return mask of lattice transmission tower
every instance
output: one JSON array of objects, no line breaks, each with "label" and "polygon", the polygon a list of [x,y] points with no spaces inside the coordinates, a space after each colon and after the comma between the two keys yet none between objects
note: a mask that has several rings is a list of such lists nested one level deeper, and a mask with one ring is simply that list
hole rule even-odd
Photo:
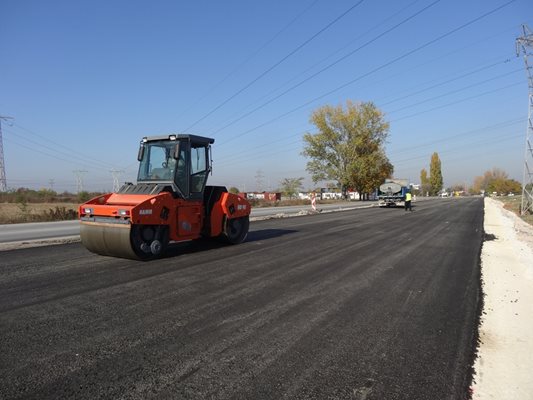
[{"label": "lattice transmission tower", "polygon": [[533,57],[533,34],[527,25],[522,25],[523,35],[516,39],[516,46],[517,56],[523,54],[528,82],[528,119],[527,124],[523,179],[522,186],[521,215],[533,212],[533,73],[532,69]]},{"label": "lattice transmission tower", "polygon": [[7,183],[5,171],[5,164],[3,146],[2,128],[1,127],[2,120],[7,121],[14,118],[10,117],[0,115],[0,192],[7,192]]},{"label": "lattice transmission tower", "polygon": [[84,191],[83,183],[83,175],[89,171],[83,170],[74,170],[73,173],[75,174],[77,183],[77,192],[78,194]]},{"label": "lattice transmission tower", "polygon": [[120,178],[125,172],[124,170],[120,170],[114,169],[109,171],[112,175],[113,179],[113,192],[116,193],[119,191],[120,187]]}]

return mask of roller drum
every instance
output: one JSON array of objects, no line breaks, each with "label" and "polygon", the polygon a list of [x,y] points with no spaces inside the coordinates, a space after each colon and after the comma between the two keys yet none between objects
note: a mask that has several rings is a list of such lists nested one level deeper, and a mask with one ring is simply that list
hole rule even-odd
[{"label": "roller drum", "polygon": [[90,251],[101,255],[119,257],[138,260],[141,259],[132,246],[131,233],[131,224],[114,224],[94,222],[82,222],[80,228],[80,236],[83,245]]}]

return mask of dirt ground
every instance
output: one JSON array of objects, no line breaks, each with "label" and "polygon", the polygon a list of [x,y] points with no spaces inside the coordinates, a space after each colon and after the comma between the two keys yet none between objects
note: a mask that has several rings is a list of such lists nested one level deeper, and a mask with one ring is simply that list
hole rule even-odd
[{"label": "dirt ground", "polygon": [[492,399],[519,400],[533,400],[533,381],[532,377],[533,365],[533,296],[533,227],[523,221],[513,213],[505,209],[502,203],[488,197],[485,201],[485,216],[484,229],[488,239],[484,242],[481,259],[481,264],[484,298],[484,306],[481,321],[478,354],[474,367],[473,399],[480,400]]}]

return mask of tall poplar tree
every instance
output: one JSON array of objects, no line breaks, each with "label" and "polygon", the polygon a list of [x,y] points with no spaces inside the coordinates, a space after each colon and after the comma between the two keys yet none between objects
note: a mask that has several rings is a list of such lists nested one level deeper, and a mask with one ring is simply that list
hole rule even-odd
[{"label": "tall poplar tree", "polygon": [[443,179],[441,169],[441,162],[437,153],[435,151],[431,157],[430,168],[430,175],[429,179],[430,189],[430,195],[436,195],[442,190],[443,186]]},{"label": "tall poplar tree", "polygon": [[425,197],[430,190],[429,180],[427,175],[427,171],[425,168],[421,170],[420,177],[421,189],[420,187],[421,193]]}]

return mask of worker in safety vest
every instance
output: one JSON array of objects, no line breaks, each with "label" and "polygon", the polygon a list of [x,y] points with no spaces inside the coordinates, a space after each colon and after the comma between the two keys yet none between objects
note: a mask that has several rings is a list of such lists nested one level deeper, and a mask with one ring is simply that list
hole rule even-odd
[{"label": "worker in safety vest", "polygon": [[412,192],[408,191],[405,196],[405,211],[410,210],[408,211],[412,211],[411,203],[412,197],[411,193]]}]

